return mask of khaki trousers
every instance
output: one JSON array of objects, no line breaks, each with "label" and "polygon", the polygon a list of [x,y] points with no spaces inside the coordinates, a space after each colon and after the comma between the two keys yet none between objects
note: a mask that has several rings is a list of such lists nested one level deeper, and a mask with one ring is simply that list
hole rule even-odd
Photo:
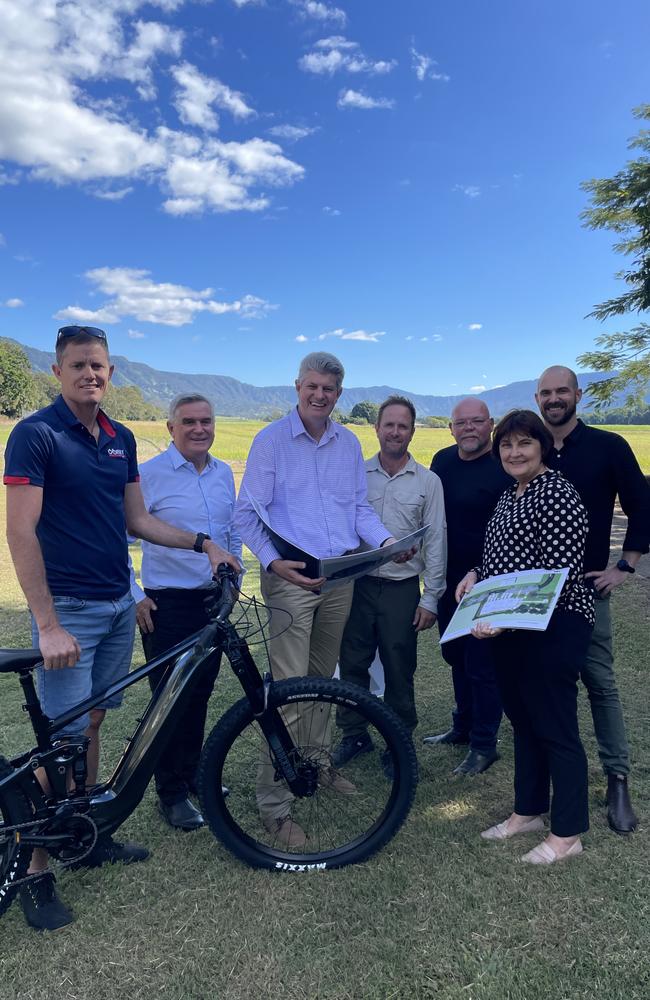
[{"label": "khaki trousers", "polygon": [[[343,584],[320,595],[305,591],[273,574],[261,570],[261,589],[264,601],[272,610],[269,630],[272,637],[269,644],[272,677],[277,680],[309,676],[331,678],[336,668],[342,636],[350,611],[354,583]],[[306,708],[288,704],[282,710],[282,715],[297,745],[312,747],[315,756],[329,745],[328,725],[330,718],[329,706]],[[275,770],[266,751],[258,767],[256,793],[258,809],[263,820],[284,818],[290,812],[293,796],[284,781],[274,781]]]}]

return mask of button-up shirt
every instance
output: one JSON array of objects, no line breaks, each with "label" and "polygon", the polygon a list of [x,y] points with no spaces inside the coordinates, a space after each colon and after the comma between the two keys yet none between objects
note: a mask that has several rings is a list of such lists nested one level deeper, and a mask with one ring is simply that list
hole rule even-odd
[{"label": "button-up shirt", "polygon": [[584,562],[584,572],[606,569],[610,556],[610,538],[615,499],[618,494],[621,506],[628,519],[626,535],[623,544],[623,551],[648,553],[650,538],[650,488],[628,443],[620,435],[587,425],[578,419],[577,425],[565,439],[559,452],[554,447],[546,460],[547,466],[560,471],[576,488],[587,510],[589,525]]},{"label": "button-up shirt", "polygon": [[368,493],[368,499],[387,528],[397,539],[425,525],[430,525],[415,556],[405,564],[387,563],[370,575],[393,580],[400,580],[423,574],[423,591],[419,605],[433,613],[437,613],[437,603],[445,588],[447,548],[444,499],[442,485],[438,476],[418,463],[409,455],[406,465],[392,477],[385,471],[378,454],[365,462]]},{"label": "button-up shirt", "polygon": [[281,558],[257,516],[249,499],[253,497],[266,514],[273,530],[317,558],[335,557],[357,548],[362,540],[375,548],[391,536],[367,500],[366,478],[363,458],[358,440],[352,432],[329,420],[324,433],[318,442],[307,432],[296,408],[285,417],[267,426],[256,435],[250,450],[236,508],[235,522],[243,540],[267,570],[272,561]]},{"label": "button-up shirt", "polygon": [[[240,537],[233,525],[235,490],[232,471],[226,463],[209,455],[205,466],[199,474],[192,461],[187,461],[172,442],[166,450],[140,466],[141,486],[146,508],[154,516],[178,528],[197,533],[201,531],[241,560],[242,545]],[[142,582],[147,589],[158,589],[171,587],[192,589],[208,587],[212,577],[210,564],[205,554],[183,549],[170,548],[143,541]],[[145,596],[133,579],[131,589],[136,602]]]}]

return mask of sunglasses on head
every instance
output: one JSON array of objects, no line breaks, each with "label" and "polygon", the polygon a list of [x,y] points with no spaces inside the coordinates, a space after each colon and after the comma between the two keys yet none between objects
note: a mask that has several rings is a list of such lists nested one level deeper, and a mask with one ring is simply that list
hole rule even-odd
[{"label": "sunglasses on head", "polygon": [[60,328],[57,335],[56,346],[60,344],[62,340],[82,334],[86,334],[99,340],[106,344],[107,340],[106,333],[101,329],[90,326],[71,325]]}]

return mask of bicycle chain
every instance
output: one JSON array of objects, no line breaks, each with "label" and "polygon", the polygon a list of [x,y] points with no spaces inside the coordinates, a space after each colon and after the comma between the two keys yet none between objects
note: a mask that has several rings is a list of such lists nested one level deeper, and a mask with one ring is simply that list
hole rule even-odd
[{"label": "bicycle chain", "polygon": [[[74,813],[65,819],[81,819],[87,822],[93,827],[94,833],[94,837],[91,845],[79,856],[66,861],[57,862],[58,869],[65,869],[84,860],[93,851],[98,839],[98,831],[95,822],[89,817],[80,813]],[[52,874],[56,876],[56,872],[52,867],[48,867],[37,872],[27,875],[20,879],[11,882],[11,886],[19,886],[25,884],[41,877],[46,874]],[[20,830],[32,827],[38,824],[45,824],[49,820],[33,820],[25,823],[3,827],[2,833],[20,832]]]}]

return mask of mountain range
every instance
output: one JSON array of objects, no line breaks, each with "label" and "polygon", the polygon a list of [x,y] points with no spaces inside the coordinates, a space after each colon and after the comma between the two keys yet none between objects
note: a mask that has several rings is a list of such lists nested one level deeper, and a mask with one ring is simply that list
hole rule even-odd
[{"label": "mountain range", "polygon": [[[259,418],[286,412],[295,404],[296,395],[294,385],[258,387],[228,376],[204,373],[193,374],[161,371],[142,363],[132,361],[122,356],[112,356],[115,367],[113,381],[116,386],[134,385],[140,388],[145,399],[165,407],[174,396],[180,393],[198,392],[212,400],[217,414],[245,418]],[[337,407],[347,414],[356,403],[366,400],[379,404],[390,395],[397,394],[409,397],[416,407],[419,417],[434,416],[448,416],[461,395],[441,396],[411,393],[408,389],[384,385],[365,387],[345,387]],[[535,378],[511,383],[478,393],[476,397],[485,401],[493,415],[498,417],[513,408],[534,408]],[[50,373],[55,354],[19,344],[26,354],[34,371]],[[606,377],[604,373],[589,372],[578,375],[581,387]],[[622,405],[622,399],[612,402],[613,406]],[[586,396],[583,405],[589,406]]]}]

